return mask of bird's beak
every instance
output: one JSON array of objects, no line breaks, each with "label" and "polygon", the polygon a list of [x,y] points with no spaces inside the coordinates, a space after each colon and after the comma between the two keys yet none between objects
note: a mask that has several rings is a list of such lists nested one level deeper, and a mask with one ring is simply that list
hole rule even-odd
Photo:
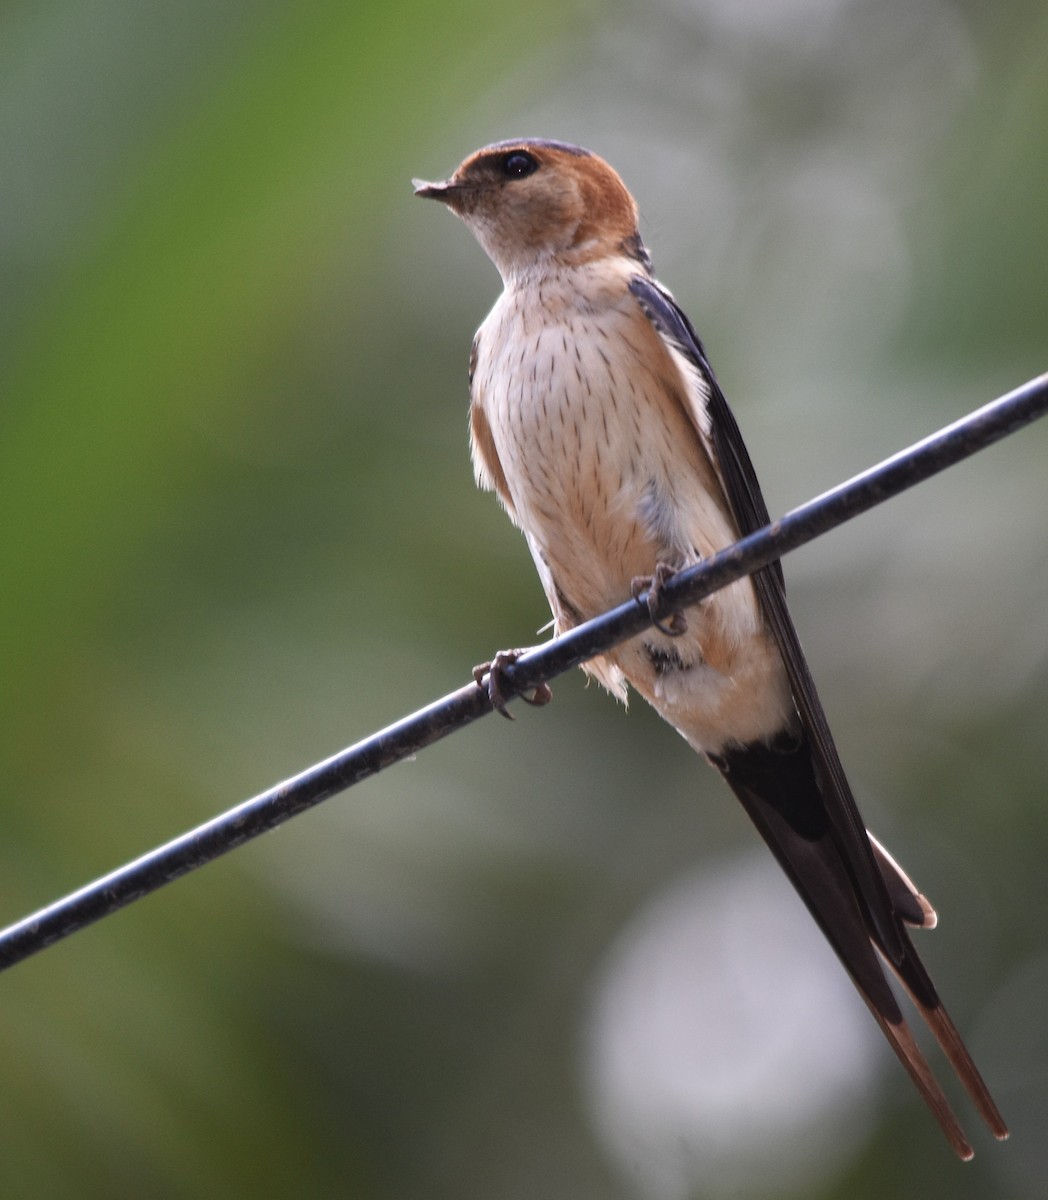
[{"label": "bird's beak", "polygon": [[436,199],[448,204],[455,191],[450,181],[430,182],[419,179],[413,179],[414,194],[419,197]]}]

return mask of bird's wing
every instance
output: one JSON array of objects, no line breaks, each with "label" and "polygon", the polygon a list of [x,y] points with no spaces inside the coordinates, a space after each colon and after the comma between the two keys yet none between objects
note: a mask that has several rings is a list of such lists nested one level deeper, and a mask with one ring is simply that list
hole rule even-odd
[{"label": "bird's wing", "polygon": [[469,366],[470,410],[470,441],[471,455],[477,484],[481,489],[495,491],[510,517],[519,526],[507,481],[494,441],[484,408],[482,395],[478,394],[476,371],[480,334],[479,332],[472,343]]},{"label": "bird's wing", "polygon": [[[781,653],[801,720],[810,742],[830,820],[889,959],[896,962],[903,952],[885,882],[877,865],[864,824],[843,769],[787,604],[781,563],[777,562],[753,575],[763,611]],[[706,392],[706,414],[690,414],[697,427],[709,426],[705,437],[712,442],[714,460],[742,537],[770,523],[770,517],[744,441],[692,325],[670,294],[650,279],[635,277],[629,288],[673,355],[684,359],[688,369],[700,375]]]},{"label": "bird's wing", "polygon": [[[869,837],[845,774],[787,604],[781,564],[777,562],[753,575],[763,613],[783,659],[802,727],[801,745],[788,748],[748,747],[732,761],[718,762],[726,777],[816,919],[959,1154],[970,1157],[971,1150],[893,1000],[880,967],[868,944],[872,939],[918,1007],[993,1133],[1002,1138],[1007,1129],[914,949],[903,923],[930,928],[935,913],[891,857]],[[669,293],[649,277],[637,275],[629,288],[690,386],[686,389],[692,422],[712,453],[741,535],[750,534],[771,521],[744,441],[693,326]]]}]

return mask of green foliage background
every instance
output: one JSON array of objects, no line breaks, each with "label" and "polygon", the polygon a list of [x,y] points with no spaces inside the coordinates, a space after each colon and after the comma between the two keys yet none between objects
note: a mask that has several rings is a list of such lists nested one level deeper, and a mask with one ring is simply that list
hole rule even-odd
[{"label": "green foliage background", "polygon": [[[752,447],[773,512],[782,511],[1048,366],[1047,25],[1042,5],[824,0],[733,10],[726,0],[553,4],[191,0],[49,0],[0,6],[0,712],[0,905],[11,921],[457,685],[497,646],[527,644],[546,615],[523,543],[471,481],[464,433],[468,341],[498,290],[496,276],[460,226],[410,197],[410,176],[442,177],[474,146],[522,131],[582,141],[610,158],[639,197],[656,266],[698,324]],[[600,962],[622,925],[670,878],[753,842],[719,784],[657,720],[568,679],[551,709],[484,723],[0,977],[0,1191],[12,1196],[618,1197],[646,1193],[602,1151],[587,1112],[578,1039]],[[1035,1197],[1048,1170],[1045,891],[1048,683],[1048,441],[1037,427],[789,560],[797,618],[865,810],[941,910],[927,957],[1016,1131],[1012,1142],[955,1165],[891,1062],[868,1140],[820,1196]]]}]

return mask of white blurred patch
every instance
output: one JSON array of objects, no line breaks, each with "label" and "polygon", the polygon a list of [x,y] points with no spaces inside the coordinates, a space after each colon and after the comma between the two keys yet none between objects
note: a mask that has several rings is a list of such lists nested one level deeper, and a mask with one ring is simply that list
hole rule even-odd
[{"label": "white blurred patch", "polygon": [[889,1059],[879,1053],[875,1025],[820,933],[770,857],[750,853],[721,868],[678,881],[640,913],[611,950],[587,1023],[585,1071],[593,1121],[609,1154],[645,1198],[671,1200],[690,1196],[803,1195],[835,1173],[862,1144],[873,1126],[872,1106],[880,1067]]}]

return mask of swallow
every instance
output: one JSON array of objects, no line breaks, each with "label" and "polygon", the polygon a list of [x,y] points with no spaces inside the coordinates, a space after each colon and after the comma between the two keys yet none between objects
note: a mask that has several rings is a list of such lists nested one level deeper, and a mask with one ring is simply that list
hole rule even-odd
[{"label": "swallow", "polygon": [[[616,171],[598,155],[565,142],[528,138],[497,142],[472,153],[445,182],[414,181],[417,196],[439,200],[465,221],[502,276],[504,289],[473,341],[470,365],[470,443],[477,484],[494,492],[530,547],[559,634],[635,596],[654,603],[667,578],[769,523],[769,514],[747,449],[696,330],[670,293],[656,278],[638,226],[638,206]],[[1001,1140],[1008,1128],[911,941],[910,930],[934,928],[936,912],[900,866],[867,830],[846,776],[787,604],[782,566],[777,562],[587,663],[585,669],[623,702],[629,685],[722,774],[819,926],[958,1156],[970,1160],[974,1151],[909,1027],[887,974],[894,975],[923,1018],[987,1126]],[[494,703],[505,653],[483,677]]]}]

